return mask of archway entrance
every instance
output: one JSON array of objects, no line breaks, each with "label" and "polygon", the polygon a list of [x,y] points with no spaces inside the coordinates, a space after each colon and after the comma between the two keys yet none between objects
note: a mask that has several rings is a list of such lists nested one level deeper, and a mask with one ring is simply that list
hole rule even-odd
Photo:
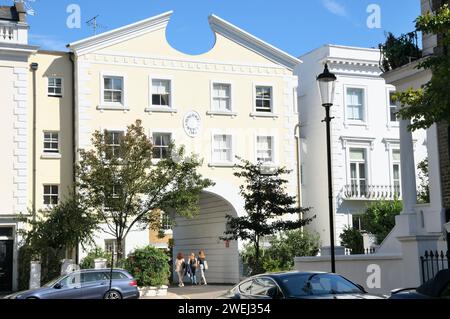
[{"label": "archway entrance", "polygon": [[214,194],[210,193],[203,193],[200,197],[200,214],[193,219],[176,218],[176,225],[173,231],[174,245],[174,261],[178,252],[183,252],[187,258],[191,252],[195,252],[196,257],[201,249],[206,252],[209,268],[206,274],[208,283],[223,284],[233,284],[239,282],[239,259],[238,244],[236,241],[227,243],[219,239],[224,233],[226,229],[226,215],[238,216],[236,211],[229,202]]}]

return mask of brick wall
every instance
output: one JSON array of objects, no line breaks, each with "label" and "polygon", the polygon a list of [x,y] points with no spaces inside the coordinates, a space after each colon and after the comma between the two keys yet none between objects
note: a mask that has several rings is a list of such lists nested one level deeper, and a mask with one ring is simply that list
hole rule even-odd
[{"label": "brick wall", "polygon": [[441,180],[443,199],[443,204],[446,209],[450,209],[450,157],[449,142],[450,126],[445,123],[438,125],[438,136],[439,154],[440,160]]}]

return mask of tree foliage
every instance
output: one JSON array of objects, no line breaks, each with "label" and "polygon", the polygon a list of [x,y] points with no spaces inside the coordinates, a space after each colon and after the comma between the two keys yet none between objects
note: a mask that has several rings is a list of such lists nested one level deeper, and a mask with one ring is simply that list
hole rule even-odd
[{"label": "tree foliage", "polygon": [[341,241],[343,246],[351,250],[351,254],[353,255],[364,254],[364,243],[363,236],[359,230],[349,227],[347,227],[340,236]]},{"label": "tree foliage", "polygon": [[255,260],[256,272],[261,271],[260,254],[260,241],[265,237],[272,236],[282,231],[299,229],[311,222],[312,218],[300,219],[301,214],[306,214],[309,210],[297,206],[297,202],[295,196],[291,196],[287,193],[285,185],[289,182],[281,177],[281,176],[291,173],[286,168],[278,168],[274,169],[269,172],[263,163],[253,164],[248,161],[240,159],[242,163],[237,166],[238,171],[233,175],[244,180],[244,184],[240,188],[240,193],[245,202],[245,206],[246,216],[240,217],[227,216],[227,230],[221,239],[226,240],[239,240],[250,241],[255,249]]},{"label": "tree foliage", "polygon": [[124,268],[130,272],[137,281],[139,287],[146,287],[150,286],[155,287],[168,284],[169,282],[170,271],[169,264],[169,258],[166,253],[162,250],[150,246],[138,249],[131,253],[125,261]]},{"label": "tree foliage", "polygon": [[395,35],[389,32],[386,36],[386,40],[385,43],[379,45],[380,49],[383,53],[383,57],[381,62],[381,66],[384,72],[386,72],[398,68],[411,62],[418,59],[421,54],[421,52],[417,45],[417,36],[415,32],[406,34],[403,34],[397,38]]},{"label": "tree foliage", "polygon": [[169,148],[167,158],[160,160],[156,164],[152,161],[153,149],[152,141],[146,136],[140,120],[129,126],[127,132],[119,138],[120,147],[112,147],[108,141],[112,139],[108,132],[95,132],[92,139],[92,149],[80,151],[80,160],[77,170],[80,191],[83,201],[96,212],[100,222],[105,225],[104,232],[116,238],[118,251],[118,259],[122,258],[122,243],[132,229],[152,227],[157,230],[160,225],[160,215],[154,211],[174,212],[188,218],[197,215],[199,211],[198,201],[202,191],[213,184],[210,180],[203,178],[197,171],[203,162],[194,155],[186,156],[184,147],[177,149],[173,144]]},{"label": "tree foliage", "polygon": [[[305,231],[296,230],[292,231],[283,232],[269,241],[269,247],[261,249],[261,263],[260,272],[267,272],[288,271],[293,270],[295,265],[294,261],[296,257],[316,256],[318,254],[320,247],[320,236],[316,233],[312,233]],[[256,254],[254,245],[250,244],[245,247],[241,254],[244,265],[249,275],[258,274],[258,269],[255,257]]]},{"label": "tree foliage", "polygon": [[364,225],[364,230],[372,234],[376,237],[377,243],[379,246],[389,234],[395,226],[395,217],[401,213],[403,208],[402,202],[398,200],[390,201],[386,201],[382,200],[384,201],[379,201],[372,204],[368,207],[365,213],[361,216],[361,220]]},{"label": "tree foliage", "polygon": [[430,81],[417,90],[411,88],[404,92],[396,93],[396,98],[402,105],[398,113],[402,119],[411,119],[412,123],[410,126],[410,130],[425,129],[431,127],[434,123],[438,123],[442,122],[450,124],[450,57],[448,48],[450,44],[450,8],[447,2],[434,13],[429,12],[417,18],[416,23],[416,30],[425,33],[439,35],[440,41],[439,45],[441,49],[437,50],[435,54],[427,58],[416,67],[419,69],[429,70],[433,73]]},{"label": "tree foliage", "polygon": [[93,250],[89,251],[86,257],[82,259],[79,265],[81,269],[90,269],[94,268],[96,259],[105,259],[106,261],[106,265],[108,268],[111,267],[111,253],[105,251],[101,248],[96,246]]},{"label": "tree foliage", "polygon": [[430,197],[429,176],[429,164],[428,159],[425,159],[425,160],[419,163],[418,166],[420,183],[418,193],[418,203],[423,203],[421,204],[430,203]]},{"label": "tree foliage", "polygon": [[79,243],[93,243],[92,235],[97,228],[97,222],[96,218],[87,207],[80,202],[79,197],[75,193],[71,192],[61,203],[46,211],[41,210],[35,219],[30,215],[20,217],[21,221],[28,224],[28,228],[19,232],[23,239],[21,248],[19,251],[19,262],[21,270],[20,275],[20,284],[21,288],[28,288],[29,276],[29,262],[38,260],[41,264],[41,281],[45,283],[60,275],[60,261],[66,257],[66,253],[68,249],[75,249]]}]

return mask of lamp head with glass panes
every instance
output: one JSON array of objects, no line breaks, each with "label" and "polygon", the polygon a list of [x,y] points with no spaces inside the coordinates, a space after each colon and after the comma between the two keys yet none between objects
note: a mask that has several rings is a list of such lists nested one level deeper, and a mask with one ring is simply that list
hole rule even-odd
[{"label": "lamp head with glass panes", "polygon": [[327,64],[325,64],[325,68],[323,73],[318,76],[317,79],[321,96],[322,104],[322,106],[327,107],[329,107],[333,105],[335,89],[335,85],[337,78],[334,74],[330,72]]}]

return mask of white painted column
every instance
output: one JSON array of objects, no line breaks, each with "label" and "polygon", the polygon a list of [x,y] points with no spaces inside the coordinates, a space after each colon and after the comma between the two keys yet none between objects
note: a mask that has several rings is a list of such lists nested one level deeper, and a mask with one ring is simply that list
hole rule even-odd
[{"label": "white painted column", "polygon": [[414,212],[414,208],[417,203],[417,196],[416,173],[415,161],[414,156],[414,148],[412,134],[408,129],[410,122],[409,120],[400,120],[400,133],[401,153],[402,191],[403,203],[404,207],[403,209],[403,213],[409,214]]},{"label": "white painted column", "polygon": [[30,264],[30,272],[29,289],[36,289],[41,287],[41,265],[39,261],[32,261]]}]

